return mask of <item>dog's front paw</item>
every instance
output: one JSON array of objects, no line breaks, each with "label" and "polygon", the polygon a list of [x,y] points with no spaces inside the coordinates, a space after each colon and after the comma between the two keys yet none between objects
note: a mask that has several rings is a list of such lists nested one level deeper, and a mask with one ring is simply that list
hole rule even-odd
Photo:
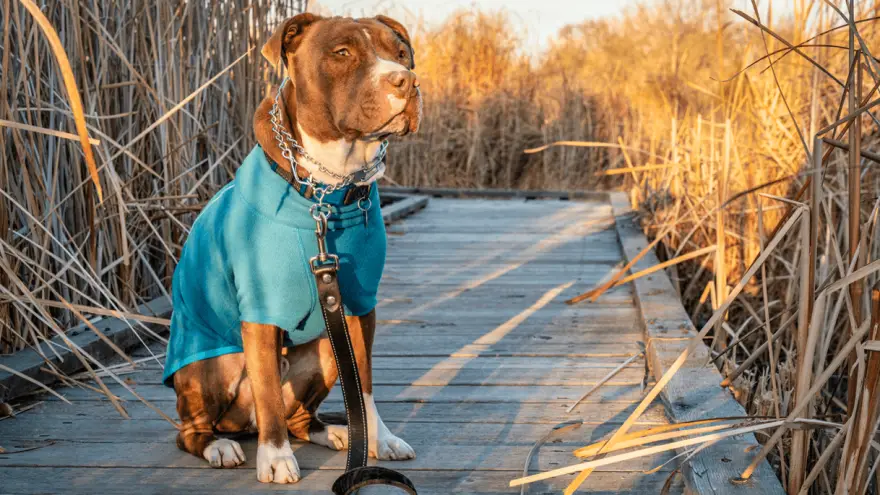
[{"label": "dog's front paw", "polygon": [[369,455],[380,460],[405,460],[414,459],[416,455],[413,448],[406,442],[393,434],[386,428],[381,427],[375,444],[371,443]]},{"label": "dog's front paw", "polygon": [[228,439],[218,439],[211,442],[203,451],[203,456],[213,468],[231,468],[239,465],[247,461],[239,443]]},{"label": "dog's front paw", "polygon": [[259,444],[257,454],[257,477],[260,482],[268,483],[271,482],[283,484],[297,482],[300,478],[300,471],[292,450],[288,441],[286,439],[282,447],[276,447],[267,443],[263,443]]}]

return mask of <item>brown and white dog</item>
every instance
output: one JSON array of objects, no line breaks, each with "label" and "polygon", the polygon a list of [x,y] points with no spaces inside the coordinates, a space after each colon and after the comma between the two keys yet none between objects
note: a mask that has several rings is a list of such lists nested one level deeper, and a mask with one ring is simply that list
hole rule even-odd
[{"label": "brown and white dog", "polygon": [[[301,14],[284,21],[261,51],[273,66],[285,65],[291,82],[283,90],[282,122],[314,159],[343,176],[363,167],[374,158],[384,137],[415,132],[419,126],[421,106],[409,33],[400,23],[384,16],[358,19]],[[304,345],[282,349],[282,328],[242,321],[241,330],[244,352],[224,355],[188,364],[175,373],[173,380],[182,427],[176,440],[180,449],[207,460],[214,467],[234,467],[245,462],[243,451],[236,441],[216,438],[215,434],[258,430],[257,475],[260,482],[290,483],[298,481],[301,475],[287,435],[338,450],[347,449],[347,427],[323,424],[315,413],[339,376],[327,334]],[[416,457],[412,447],[389,431],[377,412],[372,393],[371,355],[376,321],[375,310],[364,316],[347,318],[360,375],[368,421],[370,456],[385,460],[404,460]],[[275,140],[269,114],[273,104],[274,91],[260,105],[254,117],[255,137],[264,150],[281,167],[290,169]],[[298,166],[300,177],[310,174],[320,182],[333,184],[334,177]]]}]

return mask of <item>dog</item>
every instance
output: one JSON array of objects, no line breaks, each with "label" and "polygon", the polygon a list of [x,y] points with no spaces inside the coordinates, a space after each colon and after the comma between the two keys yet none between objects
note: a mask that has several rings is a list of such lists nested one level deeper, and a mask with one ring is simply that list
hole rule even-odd
[{"label": "dog", "polygon": [[[247,461],[239,444],[215,433],[258,432],[257,479],[261,482],[294,483],[301,475],[287,435],[339,451],[347,448],[348,435],[346,426],[325,424],[315,414],[339,376],[307,261],[316,253],[315,224],[308,211],[316,200],[281,177],[293,167],[280,148],[275,125],[281,125],[304,148],[296,152],[296,174],[324,184],[336,184],[341,177],[373,164],[385,138],[417,132],[421,117],[421,98],[409,33],[403,25],[388,17],[361,18],[323,17],[307,13],[284,20],[261,50],[273,67],[286,70],[289,81],[262,101],[253,117],[257,145],[236,173],[234,180],[215,195],[196,218],[171,282],[174,306],[163,382],[175,389],[181,426],[176,440],[179,448],[220,468],[232,468]],[[388,430],[379,415],[372,394],[371,356],[376,324],[376,294],[385,259],[386,239],[375,182],[385,170],[382,163],[374,175],[356,188],[369,191],[351,203],[345,189],[323,199],[334,208],[326,240],[332,252],[340,257],[339,280],[367,413],[369,456],[383,460],[404,460],[416,457],[413,448]]]}]

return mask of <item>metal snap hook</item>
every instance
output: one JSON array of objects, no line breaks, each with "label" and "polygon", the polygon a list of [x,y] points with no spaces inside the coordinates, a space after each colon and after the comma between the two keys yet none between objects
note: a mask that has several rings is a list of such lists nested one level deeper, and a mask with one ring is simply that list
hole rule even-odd
[{"label": "metal snap hook", "polygon": [[311,217],[317,222],[322,221],[326,224],[331,212],[330,206],[322,203],[318,203],[311,206],[309,210]]}]

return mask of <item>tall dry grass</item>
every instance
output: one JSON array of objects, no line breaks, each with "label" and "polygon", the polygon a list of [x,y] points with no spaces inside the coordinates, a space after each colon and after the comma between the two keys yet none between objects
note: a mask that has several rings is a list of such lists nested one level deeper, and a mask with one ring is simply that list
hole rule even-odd
[{"label": "tall dry grass", "polygon": [[74,119],[56,58],[30,14],[19,0],[0,1],[0,150],[0,353],[19,349],[82,319],[73,311],[56,309],[70,305],[87,314],[92,306],[127,311],[170,290],[170,277],[188,227],[202,204],[229,179],[253,143],[250,120],[270,78],[258,49],[278,20],[303,8],[298,1],[125,2],[49,0],[40,6],[57,33],[71,63],[82,100],[89,134],[101,144],[93,146],[104,196],[100,203],[85,167],[81,143],[21,127],[73,132]]},{"label": "tall dry grass", "polygon": [[556,149],[542,155],[524,155],[521,150],[559,139],[592,140],[601,134],[601,124],[594,120],[593,102],[576,86],[550,91],[542,69],[526,53],[519,25],[503,12],[461,11],[437,27],[419,27],[414,42],[416,50],[416,71],[419,75],[425,99],[424,124],[416,137],[396,143],[389,159],[389,175],[396,182],[407,185],[505,188],[572,189],[594,187],[600,182],[594,173],[603,156],[600,151],[584,149]]}]

